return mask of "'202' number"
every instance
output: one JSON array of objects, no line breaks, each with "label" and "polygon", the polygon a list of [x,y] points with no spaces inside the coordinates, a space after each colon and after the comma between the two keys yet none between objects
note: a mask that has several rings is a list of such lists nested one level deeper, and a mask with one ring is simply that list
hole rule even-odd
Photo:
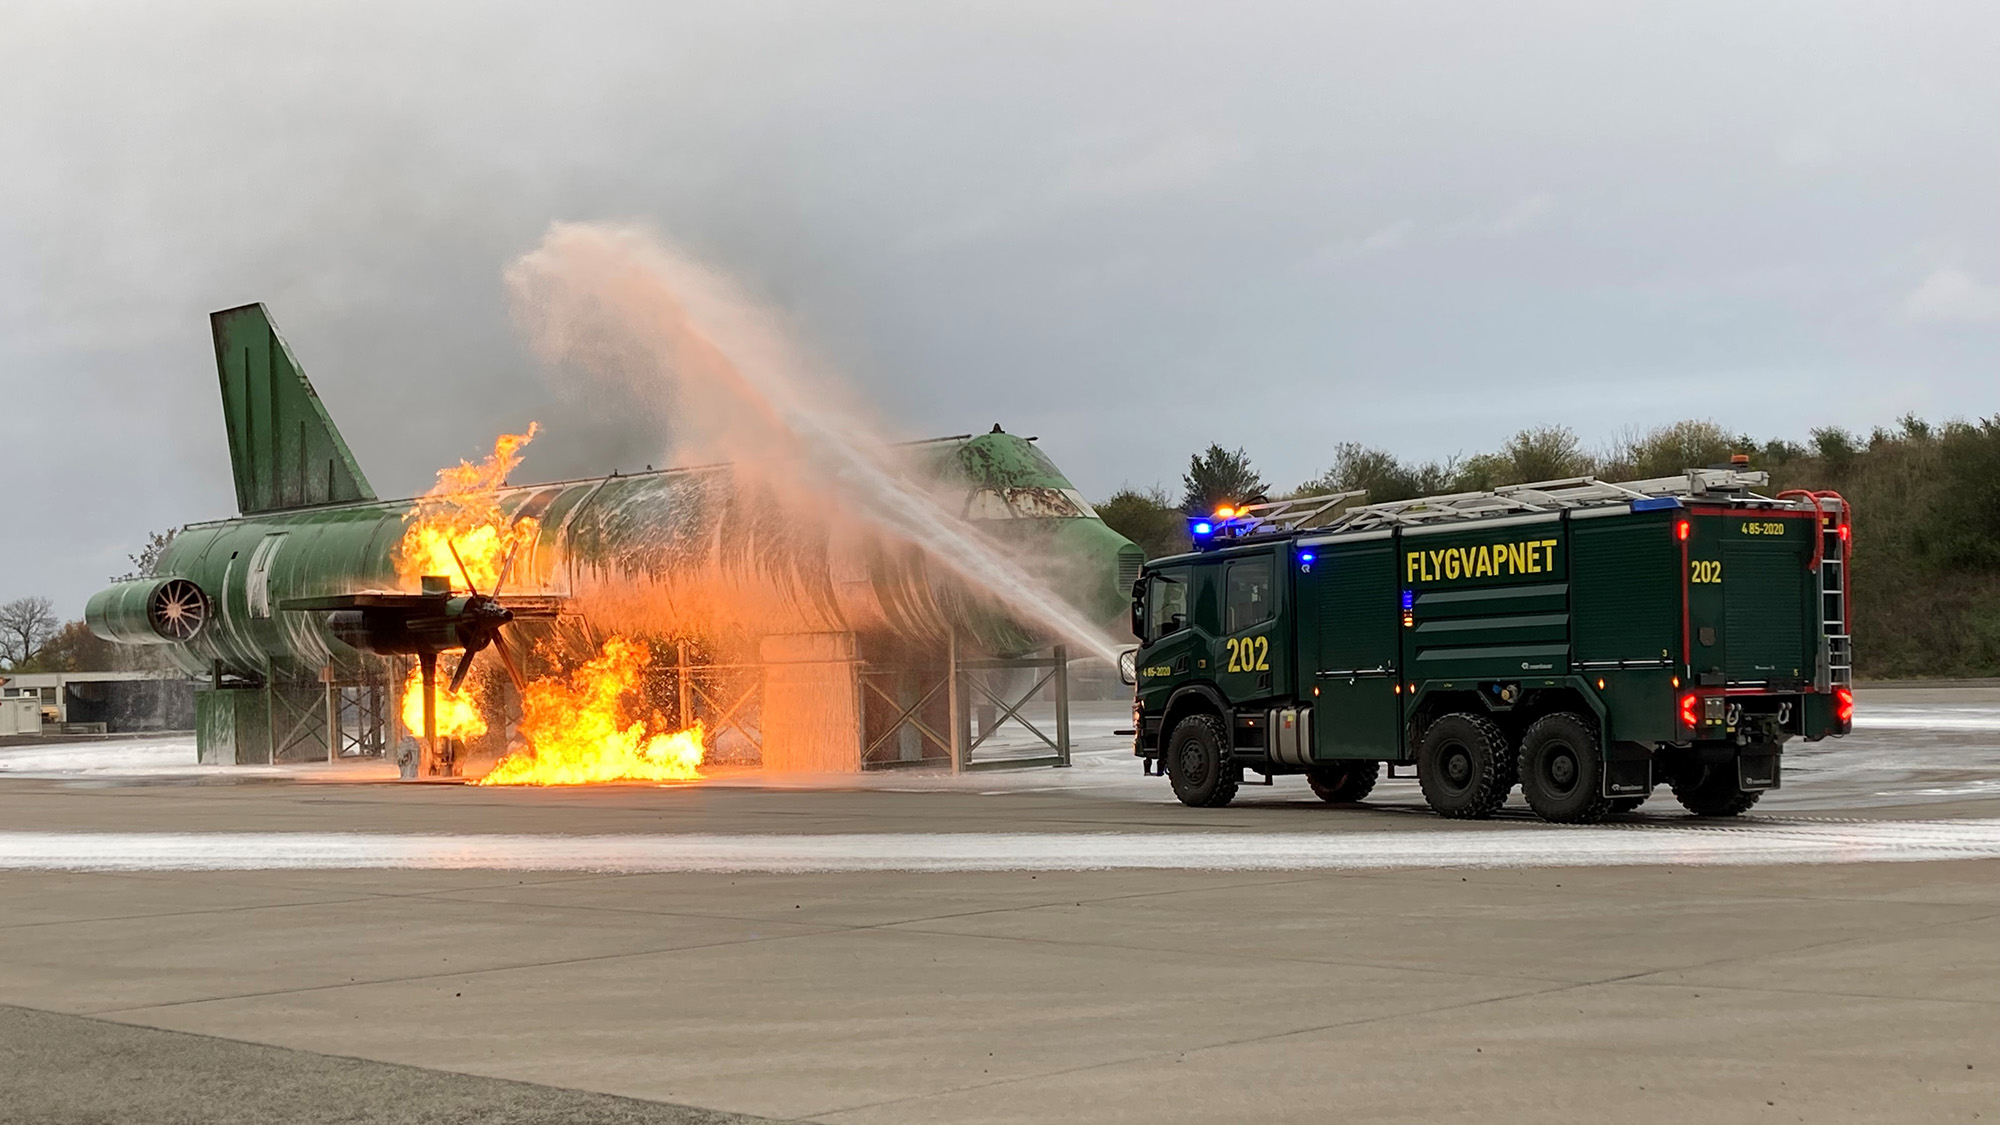
[{"label": "'202' number", "polygon": [[1719,584],[1722,580],[1721,573],[1723,564],[1718,560],[1692,560],[1691,582],[1698,584]]},{"label": "'202' number", "polygon": [[1227,638],[1226,642],[1229,652],[1228,672],[1268,671],[1269,638],[1265,636],[1239,638]]}]

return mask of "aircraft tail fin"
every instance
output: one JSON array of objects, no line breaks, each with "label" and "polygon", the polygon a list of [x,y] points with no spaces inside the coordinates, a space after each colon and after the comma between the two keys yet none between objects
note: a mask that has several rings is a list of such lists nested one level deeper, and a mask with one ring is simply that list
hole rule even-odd
[{"label": "aircraft tail fin", "polygon": [[246,514],[377,499],[368,482],[318,396],[260,302],[210,314],[239,512]]}]

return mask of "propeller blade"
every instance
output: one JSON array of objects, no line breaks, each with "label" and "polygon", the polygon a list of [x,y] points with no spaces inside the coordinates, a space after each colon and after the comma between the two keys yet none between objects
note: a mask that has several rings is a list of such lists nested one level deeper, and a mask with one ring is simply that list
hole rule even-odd
[{"label": "propeller blade", "polygon": [[490,597],[498,598],[511,572],[518,549],[518,542],[509,550]]},{"label": "propeller blade", "polygon": [[448,694],[456,695],[459,691],[470,670],[476,650],[468,649],[459,660],[447,690]]},{"label": "propeller blade", "polygon": [[476,586],[473,582],[466,566],[456,549],[455,544],[447,537],[447,547],[466,583],[466,587],[469,594],[477,594]]},{"label": "propeller blade", "polygon": [[506,637],[497,637],[494,648],[507,674],[517,690],[525,698],[527,690],[527,682],[512,654],[510,645]]}]

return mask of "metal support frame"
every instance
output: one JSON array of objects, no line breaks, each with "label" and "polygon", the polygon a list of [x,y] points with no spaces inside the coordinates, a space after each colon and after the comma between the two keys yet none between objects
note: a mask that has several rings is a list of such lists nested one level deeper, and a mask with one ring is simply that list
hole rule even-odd
[{"label": "metal support frame", "polygon": [[959,700],[953,677],[948,674],[926,690],[914,703],[905,707],[866,675],[860,677],[866,691],[870,691],[898,712],[896,719],[879,735],[863,748],[862,759],[865,767],[871,754],[896,736],[906,727],[917,731],[921,737],[934,744],[948,756],[954,772],[962,771],[963,748],[957,739],[939,733],[921,719],[923,709],[942,691],[947,692],[947,707],[954,720],[948,724],[956,731]]},{"label": "metal support frame", "polygon": [[[994,726],[975,735],[966,728],[966,716],[961,713],[954,718],[954,733],[964,741],[964,769],[1043,765],[1061,768],[1071,765],[1067,645],[1056,645],[1048,657],[996,658],[954,662],[954,686],[961,679],[997,708]],[[973,764],[971,755],[1011,720],[1030,732],[1052,754],[1028,759],[1007,759]],[[1047,669],[1018,698],[1009,702],[973,672],[989,669],[1036,669]],[[1054,733],[1053,738],[1020,712],[1045,687],[1052,685],[1055,697]]]},{"label": "metal support frame", "polygon": [[307,760],[304,756],[286,754],[295,747],[311,746],[311,757],[331,763],[343,757],[382,756],[392,740],[387,726],[395,718],[395,707],[384,708],[384,700],[392,696],[393,688],[379,678],[341,679],[331,667],[323,667],[315,681],[266,681],[259,689],[265,700],[267,764]]},{"label": "metal support frame", "polygon": [[948,711],[951,740],[949,748],[952,772],[956,774],[962,773],[969,767],[971,748],[967,740],[965,701],[960,683],[962,672],[958,651],[957,625],[952,624],[948,630],[947,667]]},{"label": "metal support frame", "polygon": [[716,685],[702,683],[702,676],[719,672],[761,670],[766,666],[760,663],[708,664],[695,663],[690,660],[687,643],[679,642],[675,667],[678,722],[683,730],[699,720],[703,723],[706,738],[711,739],[731,729],[741,734],[752,746],[762,750],[763,732],[741,717],[746,706],[759,698],[762,689],[759,677],[748,677],[745,684],[734,692],[732,698]]},{"label": "metal support frame", "polygon": [[342,747],[341,700],[331,663],[322,667],[321,676],[324,687],[324,708],[327,726],[326,733],[326,762],[331,763],[336,762]]},{"label": "metal support frame", "polygon": [[[323,704],[300,704],[291,699],[278,682],[267,682],[265,686],[267,725],[271,737],[267,758],[269,764],[277,764],[283,751],[308,738],[315,743],[324,743],[326,734]],[[282,740],[277,738],[280,705],[285,712],[284,718],[289,725]]]},{"label": "metal support frame", "polygon": [[[955,774],[977,769],[1041,766],[1063,767],[1070,764],[1068,649],[1057,645],[1047,657],[965,659],[960,650],[960,639],[954,630],[946,636],[945,667],[940,671],[934,664],[917,668],[862,665],[859,678],[864,699],[870,695],[892,709],[893,719],[867,742],[862,754],[864,770],[923,764],[946,765]],[[975,760],[975,752],[1010,720],[1027,730],[1050,753],[1038,756]],[[1044,669],[1031,686],[1012,700],[994,689],[978,672],[1014,669]],[[906,731],[916,731],[920,744],[941,754],[912,760],[871,760],[871,756]],[[1045,689],[1053,689],[1055,711],[1052,733],[1022,713],[1030,701]],[[925,676],[902,700],[877,681],[890,676],[907,676],[920,670]],[[995,705],[997,719],[992,727],[982,731],[971,730],[973,704],[983,699]],[[940,731],[923,716],[942,697],[946,707],[946,730]]]}]

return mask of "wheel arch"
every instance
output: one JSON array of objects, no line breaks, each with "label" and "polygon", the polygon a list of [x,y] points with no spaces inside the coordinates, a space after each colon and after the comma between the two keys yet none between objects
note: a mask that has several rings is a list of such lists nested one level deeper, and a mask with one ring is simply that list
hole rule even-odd
[{"label": "wheel arch", "polygon": [[1231,709],[1226,699],[1214,685],[1206,682],[1197,682],[1182,686],[1173,692],[1163,710],[1158,745],[1162,755],[1171,741],[1173,729],[1181,720],[1193,714],[1210,713],[1224,724],[1225,730],[1229,728]]},{"label": "wheel arch", "polygon": [[1516,743],[1537,720],[1554,713],[1575,712],[1590,720],[1599,732],[1599,754],[1609,761],[1612,747],[1609,713],[1601,697],[1584,680],[1573,676],[1533,685],[1522,684],[1521,702],[1505,709],[1494,706],[1490,693],[1479,688],[1499,681],[1482,681],[1478,684],[1418,684],[1409,711],[1406,735],[1412,755],[1429,725],[1447,714],[1462,712],[1478,715],[1495,723]]}]

